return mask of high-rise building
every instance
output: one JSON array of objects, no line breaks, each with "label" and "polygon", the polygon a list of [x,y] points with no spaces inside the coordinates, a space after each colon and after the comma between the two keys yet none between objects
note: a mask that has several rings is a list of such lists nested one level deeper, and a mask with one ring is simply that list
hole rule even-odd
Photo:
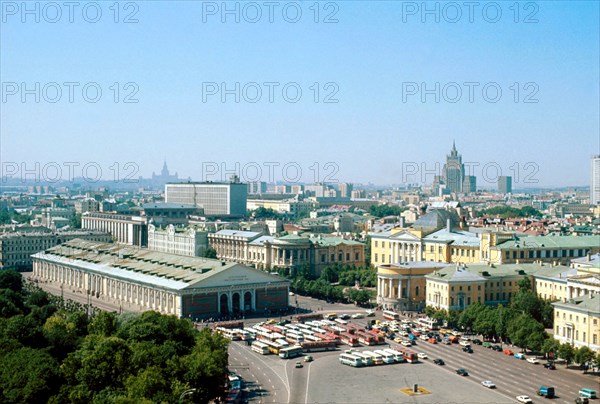
[{"label": "high-rise building", "polygon": [[253,182],[248,182],[248,194],[262,194],[267,192],[267,183],[262,181],[255,181]]},{"label": "high-rise building", "polygon": [[353,189],[353,185],[349,183],[340,183],[339,187],[340,193],[340,197],[351,197],[351,194]]},{"label": "high-rise building", "polygon": [[592,157],[591,166],[591,172],[590,195],[590,204],[597,205],[595,204],[600,204],[600,155],[596,155]]},{"label": "high-rise building", "polygon": [[450,155],[447,155],[446,164],[444,165],[442,174],[443,180],[446,185],[446,189],[451,193],[459,193],[463,192],[463,185],[465,174],[464,164],[462,162],[462,156],[457,152],[454,141]]},{"label": "high-rise building", "polygon": [[239,179],[235,178],[232,182],[227,183],[205,182],[169,183],[165,185],[165,201],[168,203],[191,204],[204,208],[204,214],[208,216],[245,216],[247,200],[248,188],[247,184],[239,182]]},{"label": "high-rise building", "polygon": [[498,179],[498,191],[501,195],[502,194],[512,193],[512,177],[510,176],[499,176]]},{"label": "high-rise building", "polygon": [[476,192],[476,177],[471,175],[468,175],[464,177],[463,186],[463,192],[466,193],[472,193]]}]

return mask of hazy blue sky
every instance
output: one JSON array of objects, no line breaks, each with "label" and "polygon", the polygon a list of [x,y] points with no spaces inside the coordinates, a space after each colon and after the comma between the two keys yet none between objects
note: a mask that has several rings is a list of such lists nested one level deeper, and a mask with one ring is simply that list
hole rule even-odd
[{"label": "hazy blue sky", "polygon": [[[589,185],[590,156],[600,150],[599,105],[599,10],[598,1],[479,2],[471,17],[465,3],[429,2],[426,6],[440,15],[423,13],[421,2],[368,1],[306,2],[273,2],[272,23],[265,2],[226,2],[229,9],[239,8],[239,23],[235,14],[222,14],[223,2],[147,1],[120,3],[118,16],[112,2],[76,3],[70,23],[69,9],[61,3],[27,2],[33,14],[23,11],[23,2],[2,2],[1,38],[1,158],[4,164],[15,162],[33,169],[38,161],[41,175],[53,176],[54,161],[67,172],[69,162],[77,162],[76,176],[84,164],[97,163],[106,179],[115,174],[115,161],[121,168],[121,176],[132,171],[123,165],[132,161],[144,177],[159,171],[165,157],[171,170],[196,179],[218,179],[220,175],[206,176],[212,162],[233,169],[236,161],[248,169],[242,179],[256,178],[255,163],[263,167],[261,180],[269,180],[267,163],[280,163],[273,170],[279,180],[283,165],[288,163],[287,179],[294,178],[296,168],[302,168],[304,181],[313,181],[317,161],[321,180],[327,174],[340,181],[384,183],[401,183],[406,172],[424,164],[429,171],[444,160],[454,140],[465,161],[477,163],[478,186],[487,185],[480,169],[487,164],[487,178],[495,178],[494,166],[509,176],[520,170],[513,186]],[[221,102],[221,83],[231,90],[240,84],[239,103],[231,93]],[[126,103],[124,97],[134,92],[138,103]],[[292,103],[297,87],[303,91],[297,102]],[[94,103],[95,88],[102,89],[102,96]],[[432,91],[422,100],[421,85]],[[526,175],[540,183],[522,184]],[[334,173],[327,162],[334,162],[340,170]],[[81,92],[86,83],[97,83],[87,86],[87,100]],[[247,83],[257,83],[263,94],[257,98],[255,85]],[[269,88],[274,88],[273,101],[269,101]],[[421,175],[406,180],[420,183]],[[287,83],[287,100],[281,91]],[[69,103],[69,86],[75,90]],[[422,179],[431,183],[431,172]],[[470,103],[469,87],[475,89]],[[119,83],[119,94],[112,83]]]}]

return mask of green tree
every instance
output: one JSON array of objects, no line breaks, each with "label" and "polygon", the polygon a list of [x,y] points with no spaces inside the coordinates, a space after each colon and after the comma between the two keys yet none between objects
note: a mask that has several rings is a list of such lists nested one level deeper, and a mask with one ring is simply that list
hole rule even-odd
[{"label": "green tree", "polygon": [[115,334],[118,325],[117,321],[117,317],[115,313],[105,312],[103,311],[96,315],[88,327],[90,334],[94,334],[107,337]]},{"label": "green tree", "polygon": [[531,281],[529,277],[528,276],[524,276],[518,283],[519,291],[531,291],[532,289]]},{"label": "green tree", "polygon": [[512,343],[526,351],[528,348],[532,348],[532,345],[535,345],[535,348],[540,349],[543,342],[539,338],[539,336],[544,336],[544,328],[542,324],[534,319],[529,315],[524,313],[510,321],[507,331]]},{"label": "green tree", "polygon": [[57,361],[46,351],[25,347],[13,351],[4,356],[0,362],[0,402],[9,403],[40,403],[47,402],[50,397],[58,391],[58,387],[61,383],[61,379],[58,371],[59,365]]},{"label": "green tree", "polygon": [[23,290],[23,282],[21,274],[12,269],[6,270],[0,270],[0,289],[9,289],[17,293],[21,293]]},{"label": "green tree", "polygon": [[583,346],[575,350],[574,357],[574,362],[584,366],[584,372],[586,372],[588,363],[593,361],[595,354],[588,346]]},{"label": "green tree", "polygon": [[549,338],[544,341],[540,350],[544,355],[545,357],[550,358],[550,355],[553,355],[553,357],[556,357],[560,347],[560,343],[555,339],[553,338]]},{"label": "green tree", "polygon": [[568,369],[568,367],[570,363],[574,358],[575,353],[574,349],[572,345],[568,343],[565,343],[561,344],[558,350],[558,356],[566,361],[566,366]]},{"label": "green tree", "polygon": [[217,253],[215,249],[211,247],[209,247],[205,250],[204,251],[204,258],[217,259]]}]

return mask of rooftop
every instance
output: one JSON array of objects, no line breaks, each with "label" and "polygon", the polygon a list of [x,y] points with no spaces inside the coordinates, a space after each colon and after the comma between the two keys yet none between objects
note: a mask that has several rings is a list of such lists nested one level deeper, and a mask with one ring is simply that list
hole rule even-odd
[{"label": "rooftop", "polygon": [[600,235],[594,236],[542,236],[516,237],[515,239],[506,241],[494,247],[496,248],[501,249],[533,249],[544,248],[548,249],[561,248],[577,248],[596,247],[600,246]]}]

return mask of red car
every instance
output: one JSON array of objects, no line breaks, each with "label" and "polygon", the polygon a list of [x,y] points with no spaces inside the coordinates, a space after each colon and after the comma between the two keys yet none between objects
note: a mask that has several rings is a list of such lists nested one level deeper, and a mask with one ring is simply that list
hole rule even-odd
[{"label": "red car", "polygon": [[512,350],[508,349],[504,349],[503,352],[503,353],[507,355],[512,355],[510,356],[514,355],[514,352]]}]

